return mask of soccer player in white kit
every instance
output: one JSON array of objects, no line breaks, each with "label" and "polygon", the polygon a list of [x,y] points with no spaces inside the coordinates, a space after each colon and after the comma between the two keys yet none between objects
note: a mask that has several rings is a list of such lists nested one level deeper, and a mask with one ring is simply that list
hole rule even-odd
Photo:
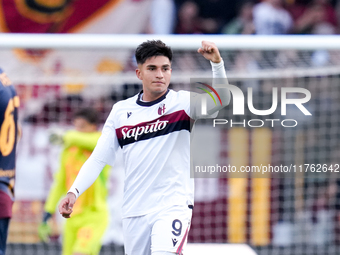
[{"label": "soccer player in white kit", "polygon": [[[201,117],[201,102],[200,95],[190,98],[190,92],[186,91],[177,92],[168,89],[172,71],[171,67],[172,53],[171,49],[162,42],[153,40],[142,43],[136,50],[136,58],[138,66],[136,73],[137,77],[142,81],[143,89],[139,94],[115,104],[103,128],[102,134],[93,153],[83,166],[67,195],[59,204],[59,211],[65,218],[69,218],[72,212],[72,208],[77,199],[86,189],[90,187],[106,164],[114,165],[117,150],[122,149],[125,166],[125,175],[123,207],[123,227],[125,255],[160,255],[182,254],[187,238],[191,220],[194,201],[194,179],[190,177],[190,128],[194,120]],[[224,64],[218,49],[214,43],[203,41],[198,53],[202,54],[212,65],[213,78],[226,78]],[[210,116],[216,116],[219,110],[228,104],[230,100],[230,91],[226,88],[216,88],[222,101],[221,105],[215,105],[212,99],[207,101],[207,112]]]}]

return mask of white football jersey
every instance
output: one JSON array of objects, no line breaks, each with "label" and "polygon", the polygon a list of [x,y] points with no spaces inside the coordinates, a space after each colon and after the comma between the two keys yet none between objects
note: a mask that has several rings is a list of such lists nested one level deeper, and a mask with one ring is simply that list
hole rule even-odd
[{"label": "white football jersey", "polygon": [[[189,92],[184,91],[176,92],[172,90],[168,90],[168,92],[156,101],[150,102],[141,102],[139,95],[117,103],[113,108],[108,120],[111,130],[115,132],[119,147],[123,150],[124,161],[125,165],[125,180],[123,210],[123,217],[129,217],[143,215],[151,212],[159,208],[171,205],[189,204],[193,204],[194,183],[190,176],[190,109],[190,97]],[[118,149],[116,144],[116,147],[109,148],[111,156]],[[108,154],[108,158],[103,159],[106,163],[110,163],[110,159]]]},{"label": "white football jersey", "polygon": [[[69,192],[73,192],[78,196],[88,188],[98,176],[104,164],[114,165],[117,150],[122,149],[125,167],[125,174],[123,208],[123,218],[144,215],[171,205],[193,205],[194,195],[194,181],[190,176],[190,128],[195,117],[190,114],[190,92],[168,90],[163,96],[152,102],[145,102],[140,100],[140,94],[128,99],[118,102],[114,105],[108,118],[103,128],[102,134],[93,153],[83,166]],[[223,62],[215,65],[216,73],[213,77],[226,77]]]}]

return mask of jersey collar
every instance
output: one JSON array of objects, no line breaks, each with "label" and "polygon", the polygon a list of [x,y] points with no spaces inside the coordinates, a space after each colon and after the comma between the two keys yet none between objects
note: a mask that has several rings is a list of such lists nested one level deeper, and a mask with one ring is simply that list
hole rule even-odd
[{"label": "jersey collar", "polygon": [[148,102],[144,102],[140,100],[141,94],[143,93],[143,89],[138,95],[137,98],[136,103],[141,106],[151,106],[160,102],[165,99],[167,94],[169,93],[169,89],[167,89],[167,92],[159,98],[153,101]]}]

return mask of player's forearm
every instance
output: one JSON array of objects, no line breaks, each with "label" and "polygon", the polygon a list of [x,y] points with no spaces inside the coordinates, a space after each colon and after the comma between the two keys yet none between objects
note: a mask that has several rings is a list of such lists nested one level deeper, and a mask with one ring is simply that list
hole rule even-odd
[{"label": "player's forearm", "polygon": [[[212,85],[217,93],[215,93],[218,98],[214,101],[211,97],[207,97],[206,94],[196,95],[191,98],[196,101],[193,102],[194,108],[194,114],[195,118],[215,118],[220,110],[229,104],[230,100],[230,93],[229,89],[225,86],[228,82],[225,69],[223,59],[220,63],[216,63],[210,62],[212,66],[213,80]],[[207,110],[202,110],[205,108]]]},{"label": "player's forearm", "polygon": [[217,78],[222,78],[226,79],[227,82],[227,77],[224,65],[224,62],[222,58],[221,62],[217,63],[215,63],[211,61],[210,61],[212,68],[213,77],[214,79]]},{"label": "player's forearm", "polygon": [[228,83],[226,72],[224,66],[223,58],[220,63],[216,63],[210,62],[212,68],[213,78],[212,86],[217,93],[214,92],[218,98],[215,99],[215,100],[205,94],[192,94],[191,100],[194,100],[191,102],[194,107],[192,109],[192,118],[196,119],[205,118],[215,118],[217,115],[219,110],[228,105],[230,101],[230,91],[226,86]]},{"label": "player's forearm", "polygon": [[215,118],[217,115],[219,110],[228,105],[230,101],[230,93],[229,89],[225,86],[228,82],[224,65],[223,59],[218,63],[214,63],[210,61],[212,68],[213,77],[212,86],[217,93],[214,92],[218,98],[215,100],[205,94],[191,94],[192,115],[191,117],[195,119],[204,118]]},{"label": "player's forearm", "polygon": [[208,100],[207,103],[207,114],[210,115],[216,113],[223,108],[229,104],[230,100],[230,93],[229,89],[225,86],[223,86],[228,84],[228,82],[223,60],[222,58],[221,62],[217,63],[210,62],[212,67],[213,79],[212,85],[215,89],[217,93],[221,100],[221,101],[218,100],[217,104],[212,100]]},{"label": "player's forearm", "polygon": [[72,186],[68,192],[71,192],[75,194],[77,199],[85,190],[86,190],[91,186],[98,177],[100,173],[106,164],[106,163],[99,160],[92,156],[90,156],[90,157],[84,164],[78,174]]}]

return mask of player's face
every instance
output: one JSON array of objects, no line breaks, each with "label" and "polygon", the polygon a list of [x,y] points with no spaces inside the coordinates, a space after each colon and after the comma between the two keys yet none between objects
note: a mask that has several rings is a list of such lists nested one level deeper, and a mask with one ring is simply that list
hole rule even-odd
[{"label": "player's face", "polygon": [[86,119],[79,117],[78,117],[74,119],[73,124],[76,130],[80,132],[87,132],[85,133],[91,132],[95,132],[96,130],[96,125],[89,123]]},{"label": "player's face", "polygon": [[163,56],[155,56],[157,57],[152,57],[146,60],[144,64],[138,65],[138,69],[136,70],[136,74],[139,79],[142,80],[143,86],[143,100],[147,101],[151,101],[155,100],[165,94],[170,82],[172,69],[171,68],[171,62],[167,57]]}]

